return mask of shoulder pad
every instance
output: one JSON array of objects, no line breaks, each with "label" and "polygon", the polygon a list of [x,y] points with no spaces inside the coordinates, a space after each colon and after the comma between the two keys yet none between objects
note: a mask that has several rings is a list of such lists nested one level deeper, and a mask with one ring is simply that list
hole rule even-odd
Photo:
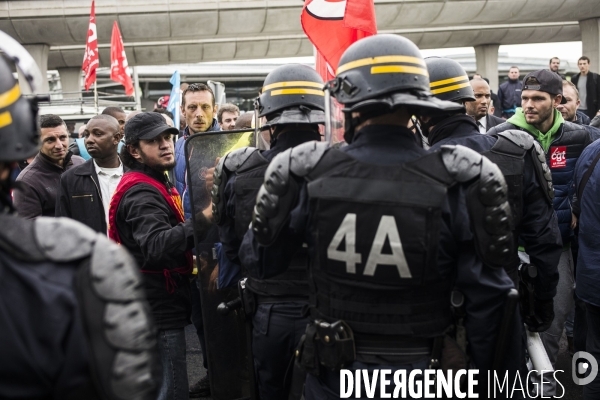
[{"label": "shoulder pad", "polygon": [[211,191],[212,205],[212,211],[215,223],[219,223],[224,211],[225,204],[221,200],[223,196],[223,192],[227,183],[229,176],[240,168],[252,154],[259,150],[253,147],[244,147],[233,151],[221,158],[214,171],[214,183]]},{"label": "shoulder pad", "polygon": [[496,164],[472,150],[462,146],[441,146],[442,157],[449,172],[458,182],[468,183],[467,198],[467,204],[477,253],[485,265],[495,268],[502,268],[508,263],[514,250],[512,237],[513,223],[512,216],[507,194],[507,186],[502,173]]},{"label": "shoulder pad", "polygon": [[533,146],[534,150],[532,153],[533,162],[537,177],[544,193],[544,196],[551,205],[555,195],[553,185],[551,172],[546,162],[546,158],[545,153],[541,145],[535,140]]},{"label": "shoulder pad", "polygon": [[290,169],[293,174],[299,177],[303,177],[312,171],[328,148],[328,143],[323,142],[309,141],[293,148],[291,154],[291,158]]},{"label": "shoulder pad", "polygon": [[445,145],[440,147],[443,162],[450,175],[458,182],[466,182],[476,177],[480,174],[481,163],[483,157],[478,153],[466,147],[459,145]]},{"label": "shoulder pad", "polygon": [[525,150],[529,150],[533,145],[535,141],[531,135],[525,132],[518,130],[508,130],[500,132],[495,134],[506,139],[510,141],[521,148]]},{"label": "shoulder pad", "polygon": [[3,226],[0,230],[0,248],[18,259],[28,261],[42,261],[46,259],[37,242],[35,231],[35,220],[28,220],[20,218],[15,215],[0,213],[0,226]]},{"label": "shoulder pad", "polygon": [[72,219],[64,218],[40,217],[35,220],[34,225],[34,229],[36,241],[40,249],[48,259],[58,262],[68,262],[88,257],[91,255],[94,244],[98,238],[103,236],[85,225]]},{"label": "shoulder pad", "polygon": [[85,331],[89,339],[92,369],[102,391],[107,398],[127,398],[150,399],[157,394],[156,375],[157,360],[155,352],[156,334],[149,306],[145,298],[141,275],[133,259],[123,247],[116,244],[102,235],[98,235],[90,261],[79,269],[76,280],[76,292],[81,305]]},{"label": "shoulder pad", "polygon": [[299,177],[305,177],[312,171],[328,148],[325,142],[307,142],[286,151],[274,158],[267,169],[263,186],[259,190],[253,216],[252,228],[259,244],[267,246],[273,243],[297,200],[299,189],[298,185],[291,175]]}]

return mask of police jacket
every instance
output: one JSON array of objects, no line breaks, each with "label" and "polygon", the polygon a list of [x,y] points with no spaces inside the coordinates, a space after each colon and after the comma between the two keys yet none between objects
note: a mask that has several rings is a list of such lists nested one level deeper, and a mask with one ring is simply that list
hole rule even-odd
[{"label": "police jacket", "polygon": [[[587,93],[586,102],[586,113],[590,118],[594,118],[597,112],[600,108],[600,76],[597,74],[590,71],[587,75],[586,89]],[[571,81],[576,87],[577,85],[581,74],[579,73],[572,77]]]},{"label": "police jacket", "polygon": [[[190,135],[189,127],[187,127],[182,131],[183,135],[175,144],[175,153],[176,165],[174,169],[175,183],[175,187],[181,196],[185,217],[186,219],[191,218],[192,213],[188,191],[187,184],[186,171],[187,165],[185,157],[185,141]],[[213,119],[213,123],[207,131],[221,131],[220,126],[215,118]]]},{"label": "police jacket", "polygon": [[30,219],[40,216],[55,216],[55,210],[57,191],[59,187],[61,175],[67,170],[73,167],[84,163],[83,159],[68,152],[64,159],[63,166],[60,166],[51,161],[48,157],[40,152],[35,158],[19,175],[17,179],[18,184],[13,192],[14,201],[14,205],[19,215],[25,218]]},{"label": "police jacket", "polygon": [[67,400],[121,398],[156,398],[158,377],[156,371],[157,366],[155,331],[141,287],[140,277],[130,257],[120,246],[76,221],[64,218],[41,218],[26,220],[10,215],[0,213],[0,306],[0,361],[0,399],[62,399]]},{"label": "police jacket", "polygon": [[[578,217],[579,230],[578,237],[579,245],[576,276],[576,293],[579,298],[600,308],[600,295],[598,288],[600,281],[600,213],[598,207],[598,200],[600,196],[600,162],[597,161],[600,156],[600,141],[595,141],[583,151],[576,164],[574,178],[574,187],[577,195],[574,205],[574,212]],[[583,181],[587,174],[587,182]]]},{"label": "police jacket", "polygon": [[[569,246],[573,235],[571,227],[571,220],[572,204],[574,192],[573,185],[573,175],[576,163],[581,153],[591,142],[590,134],[584,127],[570,122],[564,122],[559,128],[552,140],[549,148],[546,152],[546,161],[550,169],[552,176],[552,182],[554,189],[553,207],[556,213],[562,240],[564,247]],[[528,132],[524,129],[516,126],[509,122],[493,127],[487,134],[489,135],[496,134],[511,129],[516,129]]]},{"label": "police jacket", "polygon": [[[194,231],[191,218],[180,224],[175,215],[162,195],[157,189],[147,184],[137,184],[127,191],[121,200],[116,214],[117,228],[123,246],[129,250],[142,271],[153,271],[157,273],[143,273],[143,280],[145,289],[158,330],[177,329],[182,328],[189,324],[191,310],[189,277],[175,273],[171,274],[176,284],[173,294],[168,292],[163,274],[163,269],[174,269],[186,264],[185,252],[194,247]],[[165,174],[150,168],[143,164],[135,162],[130,171],[141,172],[164,184],[168,188],[172,187]]]},{"label": "police jacket", "polygon": [[[507,181],[510,201],[515,221],[514,232],[514,240],[524,245],[530,257],[531,263],[539,268],[535,284],[537,297],[543,301],[554,297],[559,277],[557,267],[562,249],[562,243],[557,220],[550,198],[546,195],[548,184],[542,175],[537,154],[533,146],[518,156],[504,151],[502,147],[493,148],[499,139],[509,141],[506,145],[510,151],[514,144],[504,137],[481,135],[472,118],[464,115],[458,115],[446,119],[434,127],[429,136],[431,146],[430,151],[435,151],[443,145],[462,145],[470,148],[497,161]],[[517,280],[516,272],[520,262],[516,253],[506,269],[512,279]],[[495,153],[490,156],[490,149]]]},{"label": "police jacket", "polygon": [[[285,176],[285,171],[275,172],[290,160],[291,179],[298,184],[293,200],[281,198],[277,206],[284,209],[290,200],[291,212],[267,215],[256,211],[252,229],[245,235],[239,254],[242,261],[257,277],[271,277],[286,268],[290,255],[306,241],[310,255],[311,303],[311,318],[340,319],[347,321],[353,330],[357,349],[357,360],[369,358],[368,354],[361,354],[362,340],[401,341],[408,337],[434,337],[449,325],[447,295],[453,284],[465,293],[468,338],[474,363],[481,369],[489,369],[505,294],[514,285],[503,269],[484,267],[476,249],[474,232],[470,229],[470,211],[466,208],[465,188],[461,183],[441,193],[429,179],[427,170],[438,164],[427,159],[427,152],[419,146],[413,133],[403,127],[370,124],[357,132],[352,143],[340,149],[326,149],[311,141],[281,154],[273,160],[265,176],[265,182]],[[269,184],[261,187],[257,202],[257,211],[265,206],[260,199],[269,199]],[[518,359],[518,338],[507,347]],[[315,164],[315,175],[298,176],[311,170],[309,164]],[[263,233],[273,234],[273,240],[265,239]],[[439,157],[440,153],[433,153],[432,159]],[[412,174],[412,168],[423,173]],[[370,359],[377,364],[387,363]]]},{"label": "police jacket", "polygon": [[499,100],[501,107],[502,112],[506,111],[510,111],[514,112],[514,109],[521,106],[521,97],[522,85],[520,80],[510,80],[510,79],[499,86],[498,95]]},{"label": "police jacket", "polygon": [[[58,217],[62,216],[74,219],[88,226],[97,232],[107,234],[107,227],[100,185],[92,158],[83,164],[66,171],[61,177],[58,189],[55,215]],[[124,165],[124,172],[129,171]]]},{"label": "police jacket", "polygon": [[[223,200],[225,206],[219,227],[220,240],[228,258],[235,263],[240,264],[238,255],[239,247],[250,223],[257,193],[264,180],[264,173],[269,163],[275,156],[288,149],[311,140],[320,140],[319,134],[312,131],[288,131],[280,135],[272,141],[270,150],[259,151],[250,158],[244,160],[248,162],[237,167],[236,172],[228,177],[224,187]],[[243,184],[237,184],[238,174],[243,174],[242,179]]]}]

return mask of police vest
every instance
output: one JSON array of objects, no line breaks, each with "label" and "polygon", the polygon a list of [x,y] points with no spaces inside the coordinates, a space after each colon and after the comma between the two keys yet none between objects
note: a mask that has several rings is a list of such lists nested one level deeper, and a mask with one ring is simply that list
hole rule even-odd
[{"label": "police vest", "polygon": [[311,261],[311,310],[313,319],[343,320],[352,328],[356,339],[372,336],[398,341],[399,337],[433,337],[442,334],[451,324],[450,295],[453,277],[443,277],[438,273],[437,254],[443,205],[446,201],[448,188],[463,182],[466,186],[466,198],[476,252],[487,267],[500,268],[505,265],[511,252],[516,251],[512,245],[512,224],[504,180],[498,167],[480,154],[462,146],[446,146],[415,161],[394,167],[373,165],[361,162],[338,149],[328,149],[324,143],[311,142],[300,145],[277,156],[267,168],[264,184],[258,193],[252,227],[256,240],[264,246],[272,245],[284,225],[298,193],[293,176],[306,180],[310,211],[309,229],[315,242],[315,253]]},{"label": "police vest", "polygon": [[[235,174],[236,178],[234,182],[235,204],[235,229],[236,235],[241,242],[250,225],[255,202],[259,190],[264,179],[264,174],[270,162],[261,155],[261,150],[253,148],[243,148],[228,154],[223,160],[223,165],[216,167],[216,179],[222,184],[216,190],[224,190],[227,180],[226,175]],[[262,280],[249,277],[246,282],[246,287],[251,291],[259,296],[258,302],[275,302],[284,300],[288,301],[293,300],[304,301],[308,300],[307,265],[308,259],[306,250],[302,249],[292,258],[290,265],[286,271],[271,278]],[[213,204],[216,198],[213,190]]]},{"label": "police vest", "polygon": [[329,320],[345,320],[351,327],[355,335],[366,334],[402,335],[420,337],[432,337],[442,334],[451,323],[450,293],[452,286],[451,279],[443,279],[437,272],[437,253],[442,205],[445,199],[447,187],[442,183],[426,178],[405,166],[392,170],[387,166],[377,166],[360,162],[343,152],[332,149],[326,153],[313,171],[308,174],[308,193],[312,218],[310,225],[317,253],[311,267],[315,290],[311,298],[314,317]]}]

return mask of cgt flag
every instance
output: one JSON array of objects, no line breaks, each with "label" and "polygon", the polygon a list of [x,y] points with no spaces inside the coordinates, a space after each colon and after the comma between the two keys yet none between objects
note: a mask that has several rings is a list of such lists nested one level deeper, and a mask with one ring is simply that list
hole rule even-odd
[{"label": "cgt flag", "polygon": [[317,69],[325,81],[332,78],[342,54],[354,42],[377,33],[374,5],[373,0],[306,0],[301,17],[302,26],[305,33],[317,50]]},{"label": "cgt flag", "polygon": [[172,91],[171,91],[168,104],[166,108],[169,111],[173,114],[174,124],[177,129],[181,128],[180,127],[180,118],[181,112],[180,108],[181,102],[180,78],[180,74],[178,70],[176,70],[169,81],[172,85]]},{"label": "cgt flag", "polygon": [[134,93],[134,89],[131,77],[128,71],[128,64],[120,31],[117,22],[114,20],[111,42],[111,71],[110,76],[111,80],[121,83],[125,88],[126,94],[131,97]]},{"label": "cgt flag", "polygon": [[96,70],[99,65],[98,47],[95,14],[95,8],[94,1],[92,1],[90,20],[89,25],[85,52],[83,60],[82,69],[85,74],[84,86],[86,91],[90,89],[89,88],[96,80]]}]

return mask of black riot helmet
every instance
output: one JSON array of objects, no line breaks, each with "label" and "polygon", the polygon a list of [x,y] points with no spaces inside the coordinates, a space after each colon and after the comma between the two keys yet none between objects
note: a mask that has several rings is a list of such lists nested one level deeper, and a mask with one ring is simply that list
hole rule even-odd
[{"label": "black riot helmet", "polygon": [[256,99],[255,106],[259,118],[265,116],[267,121],[261,128],[284,124],[324,124],[324,102],[323,81],[319,74],[311,67],[299,64],[288,64],[277,68],[268,74],[264,82],[260,96]]},{"label": "black riot helmet", "polygon": [[475,101],[474,92],[469,81],[468,75],[460,64],[452,59],[439,57],[429,57],[425,59],[430,78],[430,89],[432,94],[439,99],[449,101],[460,103],[467,101]]},{"label": "black riot helmet", "polygon": [[[344,125],[346,142],[352,140],[354,128],[363,120],[392,112],[396,107],[403,106],[414,115],[437,115],[462,109],[460,105],[442,101],[432,96],[429,89],[429,77],[426,65],[417,46],[409,40],[399,35],[383,34],[368,37],[354,43],[346,50],[340,59],[335,78],[327,84],[327,88],[335,99],[344,106],[343,110],[346,120]],[[351,118],[351,112],[361,111],[361,119]]]},{"label": "black riot helmet", "polygon": [[[36,154],[39,149],[38,110],[36,98],[27,99],[21,96],[21,90],[5,60],[0,57],[0,161],[9,162],[24,160]],[[41,83],[41,75],[37,66],[27,51],[17,42],[0,30],[0,48],[8,58],[12,60],[21,71],[33,92]]]}]

